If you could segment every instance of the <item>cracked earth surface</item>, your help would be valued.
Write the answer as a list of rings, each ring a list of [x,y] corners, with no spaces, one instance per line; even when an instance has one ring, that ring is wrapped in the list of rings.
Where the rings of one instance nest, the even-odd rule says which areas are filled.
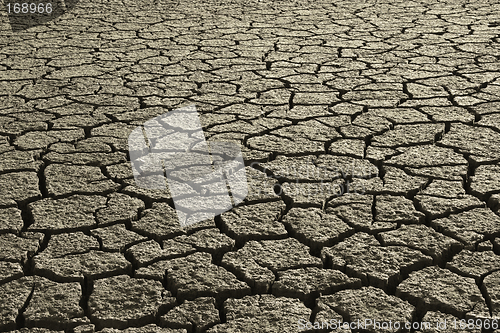
[[[82,0],[72,11],[39,26],[13,33],[3,13],[0,45],[0,332],[154,332],[175,333],[298,332],[298,321],[352,321],[369,319],[413,322],[470,319],[500,319],[500,5],[494,1],[275,1],[191,2]],[[169,192],[135,187],[128,154],[127,138],[132,129],[151,118],[179,107],[195,104],[208,140],[239,142],[245,161],[250,193],[242,204],[214,219],[180,228]],[[459,330],[449,326],[444,332],[500,332],[500,330]],[[369,327],[364,332],[400,332]],[[439,332],[434,327],[414,332]]]

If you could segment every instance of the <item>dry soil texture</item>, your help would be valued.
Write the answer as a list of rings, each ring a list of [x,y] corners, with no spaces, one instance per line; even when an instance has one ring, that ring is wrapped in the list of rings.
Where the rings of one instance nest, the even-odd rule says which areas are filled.
[[[454,321],[478,319],[483,323],[500,319],[500,4],[495,0],[337,1],[215,1],[82,0],[66,13],[35,27],[13,31],[2,4],[0,43],[0,332],[102,332],[225,333],[298,332],[316,322],[371,320],[432,323],[432,327],[412,332],[438,332],[434,323],[447,319],[447,332],[482,332],[452,327]],[[181,229],[168,191],[137,188],[131,170],[127,137],[134,128],[150,118],[180,107],[195,104],[208,140],[239,142],[244,156],[250,192],[243,204],[215,218]],[[369,327],[351,332],[403,332],[407,330]]]

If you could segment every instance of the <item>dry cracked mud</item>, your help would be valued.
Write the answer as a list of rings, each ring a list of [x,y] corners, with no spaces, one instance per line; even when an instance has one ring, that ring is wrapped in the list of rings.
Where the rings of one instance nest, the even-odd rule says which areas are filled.
[[[337,1],[231,0],[185,1],[163,0],[80,0],[66,13],[26,29],[10,25],[4,0],[0,15],[0,332],[23,333],[198,333],[327,332],[359,321],[411,323],[411,327],[351,326],[345,332],[500,333],[500,13],[500,5],[494,0]],[[183,228],[179,224],[170,191],[140,188],[133,178],[127,139],[132,130],[152,118],[187,105],[196,105],[207,140],[237,142],[243,154],[249,192],[244,202],[218,216]]]

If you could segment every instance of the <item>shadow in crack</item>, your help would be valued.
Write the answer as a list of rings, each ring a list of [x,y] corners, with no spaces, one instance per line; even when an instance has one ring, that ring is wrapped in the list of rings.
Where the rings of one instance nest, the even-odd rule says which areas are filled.
[[[24,2],[27,0],[5,0],[4,3],[9,19],[10,26],[15,33],[35,26],[44,24],[52,20],[73,9],[79,1],[77,0],[32,0],[29,2]]]

